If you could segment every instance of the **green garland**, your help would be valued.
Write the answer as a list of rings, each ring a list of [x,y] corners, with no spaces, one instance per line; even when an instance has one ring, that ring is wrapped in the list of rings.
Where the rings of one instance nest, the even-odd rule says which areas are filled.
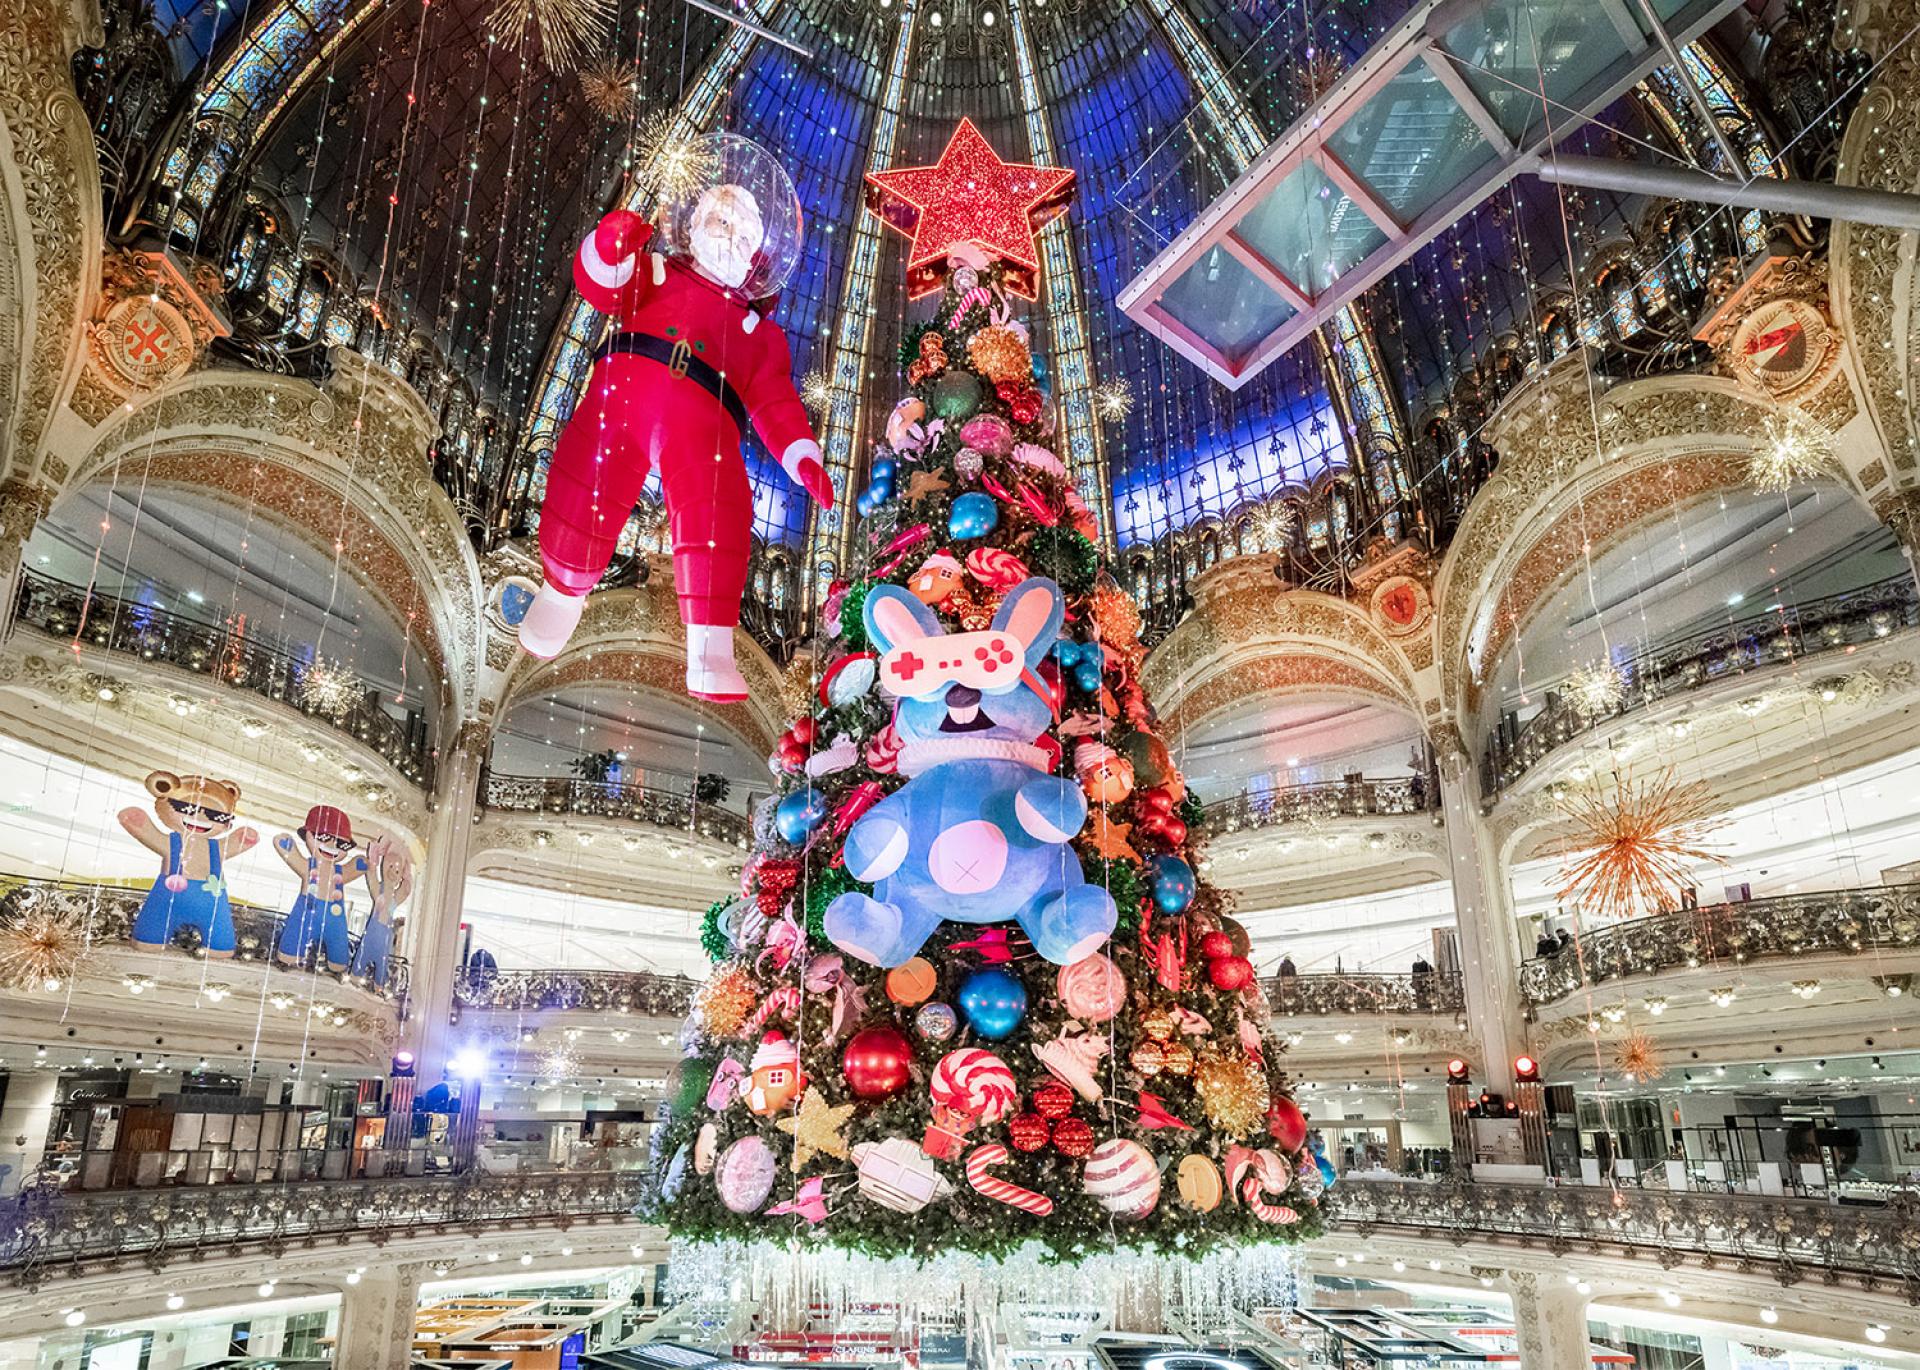
[[[1026,549],[1026,562],[1041,574],[1049,575],[1070,595],[1084,595],[1092,590],[1099,570],[1099,550],[1091,541],[1075,530],[1062,524],[1038,529],[1033,533]]]
[[[713,902],[706,911],[701,923],[700,940],[702,948],[709,960],[717,963],[729,956],[731,948],[727,936],[720,926],[721,917],[732,902],[731,898],[723,898]]]
[[[863,614],[865,600],[874,583],[871,579],[862,579],[852,582],[842,598],[838,617],[841,629],[841,641],[852,651],[865,650],[868,645]]]

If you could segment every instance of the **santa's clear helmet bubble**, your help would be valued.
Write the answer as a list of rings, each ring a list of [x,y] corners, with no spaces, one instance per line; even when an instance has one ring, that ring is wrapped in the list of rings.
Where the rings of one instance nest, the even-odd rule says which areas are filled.
[[[754,300],[777,293],[789,279],[800,256],[802,218],[798,199],[787,173],[771,153],[751,140],[733,133],[715,132],[696,137],[662,150],[658,157],[670,159],[673,166],[657,169],[663,181],[672,182],[658,215],[657,230],[668,251],[691,259],[703,274]]]

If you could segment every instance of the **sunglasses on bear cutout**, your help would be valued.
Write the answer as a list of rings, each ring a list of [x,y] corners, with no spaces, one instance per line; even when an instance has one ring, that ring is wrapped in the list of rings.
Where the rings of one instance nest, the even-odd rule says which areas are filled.
[[[166,801],[172,810],[184,817],[203,817],[212,824],[219,825],[231,822],[234,816],[231,812],[223,811],[191,802],[170,799]]]

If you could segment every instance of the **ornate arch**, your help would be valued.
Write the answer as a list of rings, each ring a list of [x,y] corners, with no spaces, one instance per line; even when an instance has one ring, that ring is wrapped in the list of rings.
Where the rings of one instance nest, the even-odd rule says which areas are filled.
[[[97,28],[97,15],[81,18],[85,6],[58,0],[13,0],[0,10],[0,220],[0,417],[0,476],[27,477],[34,472],[42,443],[75,358],[80,356],[84,322],[97,289],[103,234],[97,164],[85,114],[73,92],[70,58],[87,28]]]
[[[1195,585],[1196,607],[1148,657],[1143,680],[1160,713],[1169,741],[1214,714],[1252,695],[1337,693],[1363,696],[1422,720],[1422,693],[1413,663],[1358,604],[1322,592],[1284,589],[1261,558],[1244,558],[1223,564]]]
[[[1920,418],[1916,418],[1911,379],[1920,351],[1920,316],[1914,308],[1916,239],[1900,229],[1835,220],[1829,250],[1835,320],[1845,340],[1855,381],[1891,468],[1893,488],[1920,482]],[[1920,53],[1907,38],[1920,16],[1917,0],[1865,0],[1848,8],[1845,26],[1835,32],[1835,45],[1850,40],[1884,62],[1849,121],[1839,154],[1837,183],[1910,194],[1920,191]],[[1868,480],[1868,494],[1877,496],[1878,481]]]
[[[350,554],[384,596],[403,605],[405,582],[421,587],[430,637],[440,648],[454,719],[471,715],[477,697],[483,593],[479,569],[459,514],[432,478],[426,454],[436,426],[416,395],[404,382],[343,348],[333,350],[334,374],[323,389],[289,378],[239,371],[200,372],[113,416],[63,485],[63,494],[100,481],[119,468],[260,505],[331,543],[366,540]]]
[[[580,624],[566,650],[549,662],[518,653],[505,681],[494,718],[502,722],[517,705],[578,683],[617,685],[676,700],[705,717],[738,740],[751,756],[767,756],[782,729],[782,674],[764,652],[745,632],[736,634],[736,658],[750,690],[747,702],[717,705],[691,699],[685,692],[685,638],[670,580],[664,577],[642,586],[598,593],[590,598]]]
[[[1435,585],[1441,698],[1459,716],[1469,716],[1477,699],[1478,678],[1514,626],[1584,544],[1598,544],[1650,514],[1709,491],[1742,485],[1745,459],[1767,440],[1762,421],[1774,411],[1727,380],[1695,375],[1632,381],[1596,396],[1589,391],[1590,377],[1576,352],[1514,394],[1489,426],[1489,440],[1500,454],[1499,467],[1469,508],[1449,547]]]

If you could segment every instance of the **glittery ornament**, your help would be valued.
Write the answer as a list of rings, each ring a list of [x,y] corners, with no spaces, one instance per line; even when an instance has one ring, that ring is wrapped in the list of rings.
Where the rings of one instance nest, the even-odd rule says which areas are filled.
[[[984,470],[984,454],[978,450],[968,447],[963,447],[957,453],[954,460],[955,470],[962,480],[969,482],[977,480]]]
[[[1053,1126],[1052,1142],[1056,1150],[1069,1158],[1083,1159],[1092,1153],[1094,1142],[1094,1134],[1091,1125],[1084,1119],[1069,1116],[1061,1119]]]
[[[968,358],[973,367],[991,382],[1013,379],[1024,379],[1032,374],[1032,361],[1028,347],[1011,329],[996,325],[980,329],[967,342]]]
[[[1141,1042],[1134,1048],[1130,1058],[1133,1068],[1143,1075],[1151,1077],[1160,1073],[1165,1063],[1165,1048],[1160,1041],[1150,1039]]]
[[[1252,1061],[1240,1056],[1224,1057],[1210,1054],[1199,1059],[1194,1070],[1194,1088],[1201,1101],[1209,1122],[1233,1139],[1243,1138],[1264,1127],[1269,1098],[1265,1075]]]
[[[910,384],[918,385],[926,377],[945,371],[950,362],[944,346],[944,339],[941,334],[931,331],[920,336],[917,359],[907,368],[907,378]]]
[[[1060,1119],[1071,1113],[1074,1103],[1074,1092],[1068,1085],[1055,1081],[1040,1086],[1033,1092],[1033,1108],[1043,1117],[1049,1119]]]
[[[1142,1029],[1147,1038],[1164,1043],[1173,1036],[1175,1026],[1173,1018],[1165,1009],[1156,1009],[1146,1015],[1142,1022]]]
[[[1182,1042],[1172,1042],[1164,1045],[1162,1070],[1168,1075],[1184,1077],[1191,1075],[1196,1063],[1195,1053],[1190,1046]]]
[[[695,1006],[708,1037],[728,1037],[737,1032],[752,1012],[758,1000],[751,977],[742,965],[728,964],[717,968],[697,992]]]
[[[1009,1141],[1015,1150],[1023,1152],[1037,1151],[1047,1145],[1051,1132],[1051,1126],[1045,1118],[1036,1113],[1026,1113],[1014,1117],[1009,1124]]]

